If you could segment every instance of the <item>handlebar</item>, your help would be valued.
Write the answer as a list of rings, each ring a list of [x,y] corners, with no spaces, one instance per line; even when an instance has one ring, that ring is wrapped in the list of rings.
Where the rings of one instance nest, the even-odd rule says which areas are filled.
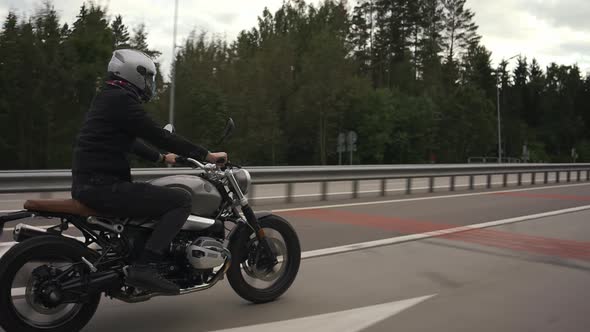
[[[186,164],[192,166],[198,167],[204,169],[205,167],[205,165],[198,161],[194,159],[181,156],[177,156],[175,160],[176,163],[179,164]]]
[[[177,154],[175,161],[175,163],[180,164],[187,164],[188,162],[187,158],[182,156],[178,156]]]
[[[214,165],[212,164],[204,164],[194,159],[181,156],[177,156],[175,160],[176,164],[186,164],[188,165],[197,167],[205,170],[211,167],[207,167],[207,165]],[[218,158],[220,159],[216,160],[216,164],[226,164],[224,165],[226,166],[221,169],[223,170],[226,168],[241,168],[241,166],[228,162],[227,163],[225,158]]]

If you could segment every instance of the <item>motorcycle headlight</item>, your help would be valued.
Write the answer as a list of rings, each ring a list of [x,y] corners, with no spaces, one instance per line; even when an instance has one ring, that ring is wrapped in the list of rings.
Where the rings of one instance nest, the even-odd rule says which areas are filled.
[[[241,169],[234,171],[233,174],[236,179],[237,183],[244,195],[246,195],[251,184],[251,176],[250,174],[247,170]]]

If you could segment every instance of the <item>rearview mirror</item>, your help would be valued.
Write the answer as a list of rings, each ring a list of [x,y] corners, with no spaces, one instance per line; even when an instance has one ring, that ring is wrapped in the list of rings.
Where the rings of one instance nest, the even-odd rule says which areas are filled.
[[[163,129],[171,133],[174,133],[175,131],[175,129],[173,125],[172,124],[168,124],[166,125],[165,125]]]
[[[223,133],[222,137],[218,143],[216,144],[218,145],[222,143],[227,138],[230,136],[235,128],[235,124],[232,118],[229,118],[223,131]]]

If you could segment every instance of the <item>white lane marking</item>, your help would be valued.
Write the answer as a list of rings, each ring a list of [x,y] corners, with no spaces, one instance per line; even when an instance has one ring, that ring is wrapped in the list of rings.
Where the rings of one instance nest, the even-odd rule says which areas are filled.
[[[375,247],[417,240],[441,235],[495,226],[551,216],[586,210],[590,209],[590,205],[564,209],[500,220],[447,229],[443,230],[397,237],[342,246],[305,252],[302,253],[302,258],[310,258]],[[513,192],[579,186],[590,185],[589,182],[584,184],[579,184],[556,186],[498,191],[490,191],[478,193],[461,194],[416,198],[369,202],[341,204],[284,209],[273,210],[273,212],[285,212],[302,210],[319,209],[365,205],[371,205],[413,201],[482,195],[506,192]],[[0,242],[0,247],[9,247],[15,245],[17,242]],[[78,237],[78,239],[83,241],[84,237]]]
[[[445,198],[452,196],[457,197],[461,197],[486,194],[490,194],[502,192],[527,191],[528,190],[539,190],[549,188],[557,188],[590,185],[590,183],[582,183],[580,184],[558,185],[548,185],[540,187],[525,188],[499,191],[489,191],[477,193],[459,194],[419,198],[402,199],[396,200],[380,201],[373,203],[364,202],[362,203],[351,203],[351,205],[328,205],[327,208],[334,207],[359,205],[378,204],[391,203],[401,201],[406,201],[430,199]],[[277,212],[292,211],[304,209],[314,209],[320,207],[305,207],[301,208],[289,209],[273,210]],[[267,197],[254,197],[253,200],[272,199],[284,198],[287,196],[271,196]],[[294,195],[294,197],[302,197],[321,196],[321,194],[306,194],[302,195]],[[0,213],[7,213],[16,212],[22,210],[0,210]],[[329,194],[329,195],[352,194],[352,192],[338,192]],[[362,191],[358,193],[376,193],[381,191]],[[397,191],[405,191],[405,189],[392,189],[388,192]],[[449,188],[447,186],[434,187],[437,188]],[[416,189],[429,189],[426,187],[421,188],[413,188]],[[457,187],[468,187],[462,185]],[[496,185],[501,183],[492,183]]]
[[[564,214],[578,212],[590,209],[590,205],[576,207],[563,209],[534,214],[475,224],[428,232],[414,234],[352,244],[303,252],[301,255],[302,259],[306,259],[338,254],[372,248],[420,240],[439,236],[480,229],[503,225],[525,221],[544,218]],[[9,247],[15,245],[17,242],[2,242],[0,245],[0,252],[2,247]],[[76,237],[79,241],[84,241],[84,237]]]
[[[376,305],[312,316],[275,322],[221,330],[213,331],[216,332],[274,332],[278,331],[285,332],[358,332],[416,305],[436,295],[436,294]]]
[[[383,239],[334,247],[302,252],[301,257],[302,260],[363,250],[378,247],[410,242],[439,236],[480,229],[520,222],[554,216],[564,214],[578,212],[590,209],[590,205],[558,210],[535,214],[499,220],[435,231]],[[17,242],[5,242],[0,244],[0,257],[12,246]],[[76,237],[80,241],[84,241],[84,237]],[[250,330],[235,330],[236,331],[245,332]],[[234,329],[229,330],[222,330],[227,332],[234,331]],[[265,331],[275,331],[274,329],[270,329]],[[329,331],[327,330],[317,330],[320,331]],[[333,331],[341,331],[337,329]],[[251,330],[254,331],[261,331],[259,330]]]
[[[407,235],[372,241],[316,250],[303,252],[301,256],[304,259],[326,256],[384,246],[419,240],[451,234],[492,227],[536,219],[544,218],[564,214],[582,211],[590,209],[590,205],[551,211],[547,212],[511,218],[452,228],[422,233]]]
[[[444,195],[413,198],[397,199],[390,200],[350,203],[335,204],[294,208],[280,209],[272,210],[272,212],[284,212],[305,210],[322,209],[357,206],[386,204],[393,203],[416,201],[439,199],[445,199],[463,197],[487,195],[499,193],[529,191],[559,188],[583,186],[589,186],[590,183],[583,183],[581,184],[559,185],[555,185],[539,187],[517,189],[479,192],[475,193],[455,194]]]
[[[256,200],[283,199],[287,196],[267,196],[265,197],[257,197],[251,198]],[[291,195],[295,198],[308,197],[315,197],[322,196],[322,194],[300,194],[296,195]],[[0,203],[24,203],[27,199],[21,199],[19,200],[0,200]],[[327,193],[328,196],[345,195],[349,195],[354,193],[351,191],[344,192]],[[378,193],[382,190],[365,190],[363,191],[358,191],[359,194]],[[405,191],[405,188],[401,188],[397,189],[387,189],[386,192],[398,192]],[[440,185],[432,187],[435,189],[447,189],[450,187],[447,185]],[[429,189],[429,187],[412,187],[412,190],[422,190]],[[455,187],[458,188],[463,188],[470,186],[467,184],[456,184]],[[394,183],[388,183],[391,185],[395,184],[405,186],[405,181],[399,181]],[[486,182],[475,182],[473,186],[481,186],[486,185]],[[491,185],[499,185],[504,182],[492,182]],[[517,181],[510,181],[506,184],[517,184]],[[533,185],[529,183],[523,183],[523,185]],[[425,180],[417,182],[419,183],[426,182]],[[5,211],[0,210],[0,213],[5,212]]]

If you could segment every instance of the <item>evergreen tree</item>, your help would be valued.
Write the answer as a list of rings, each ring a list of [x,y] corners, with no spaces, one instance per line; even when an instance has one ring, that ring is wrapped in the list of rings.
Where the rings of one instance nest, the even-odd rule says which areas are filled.
[[[441,0],[422,0],[420,9],[421,11],[421,26],[422,36],[419,42],[419,56],[421,77],[426,84],[430,85],[434,84],[441,79],[441,65],[440,54],[443,49],[443,42],[442,33],[444,28],[443,23],[444,14]]]
[[[505,60],[494,70],[491,66],[491,52],[479,43],[473,12],[465,7],[466,0],[362,0],[350,12],[345,2],[326,1],[314,6],[300,0],[286,1],[276,12],[263,11],[255,27],[242,31],[231,44],[206,32],[191,34],[177,55],[176,123],[178,132],[192,140],[212,147],[228,115],[239,124],[230,146],[240,146],[240,150],[231,152],[233,161],[253,165],[333,164],[337,162],[336,141],[339,133],[355,130],[359,135],[354,163],[426,163],[434,153],[439,162],[465,162],[468,157],[478,155],[497,155],[496,118],[497,87],[500,93],[504,157],[520,157],[524,143],[531,152],[531,161],[571,162],[570,150],[575,147],[582,161],[590,160],[590,78],[582,77],[579,67],[551,64],[544,71],[535,59],[529,62],[524,56],[518,59],[514,70],[508,71]],[[0,154],[16,156],[3,162],[2,168],[70,168],[72,142],[93,97],[101,87],[112,52],[115,48],[131,47],[140,49],[155,59],[160,54],[148,45],[146,25],[136,26],[131,37],[121,15],[109,21],[103,8],[92,4],[82,6],[74,24],[61,23],[51,3],[46,2],[33,16],[27,19],[8,13],[0,32]],[[147,110],[163,121],[168,117],[169,88],[158,75],[158,90],[153,102],[145,105]]]
[[[462,83],[464,85],[469,85],[479,89],[485,93],[487,99],[492,100],[496,99],[496,81],[491,64],[491,52],[486,49],[484,45],[471,45],[463,60]]]
[[[150,49],[147,43],[147,38],[148,34],[146,30],[145,24],[142,23],[136,27],[133,31],[133,36],[129,43],[131,48],[139,50],[145,53],[149,56],[154,59],[158,58],[161,54],[161,52],[156,50]]]
[[[466,0],[441,0],[444,8],[443,24],[445,28],[444,32],[446,52],[446,60],[448,63],[455,62],[457,55],[466,50],[471,46],[476,45],[482,37],[477,34],[478,27],[473,20],[475,15],[471,10],[465,7]]]
[[[21,84],[15,84],[20,78],[23,65],[18,46],[20,30],[18,26],[18,17],[12,12],[9,13],[5,20],[0,37],[0,89],[2,92],[0,95],[0,129],[3,133],[0,137],[0,154],[5,155],[19,156],[16,158],[6,158],[5,163],[2,167],[9,168],[24,168],[24,156],[19,153],[19,139],[25,135],[20,133],[24,132],[23,123],[19,123],[20,112],[21,110],[19,106],[21,96],[25,95],[23,88]]]
[[[123,24],[121,15],[117,15],[114,20],[111,24],[111,28],[113,35],[113,49],[119,49],[128,48],[130,39],[129,34],[127,27]]]
[[[34,141],[38,150],[36,159],[40,162],[37,167],[57,167],[60,161],[55,158],[59,153],[51,142],[55,141],[53,136],[59,129],[60,124],[56,122],[56,115],[62,103],[61,97],[63,93],[62,85],[54,83],[67,80],[68,74],[64,70],[62,55],[63,38],[58,15],[50,3],[46,2],[44,7],[36,13],[34,26],[36,38],[34,42],[39,47],[39,61],[38,68],[39,82],[37,86],[37,95],[33,98],[39,101],[37,109],[39,113],[39,121]]]

